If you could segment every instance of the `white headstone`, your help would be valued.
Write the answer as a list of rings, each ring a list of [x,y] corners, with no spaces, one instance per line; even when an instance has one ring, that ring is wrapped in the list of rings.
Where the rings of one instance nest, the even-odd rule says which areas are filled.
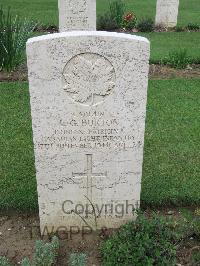
[[[177,25],[177,21],[179,4],[179,0],[157,0],[156,17],[156,19],[155,24],[158,26],[170,27],[174,27]]]
[[[39,199],[40,218],[42,233],[46,225],[50,231],[78,226],[81,231],[82,226],[89,225],[93,228],[105,226],[109,228],[115,228],[129,220],[133,219],[132,208],[139,206],[141,184],[147,91],[149,63],[149,43],[147,39],[133,35],[103,32],[69,32],[38,37],[30,39],[27,44],[27,49],[32,118],[36,169]],[[89,209],[90,215],[88,215],[87,206]],[[93,206],[95,210],[93,214]]]
[[[76,30],[78,31],[83,30],[87,31],[91,30],[96,30],[96,0],[59,0],[59,28],[60,32],[71,31]]]

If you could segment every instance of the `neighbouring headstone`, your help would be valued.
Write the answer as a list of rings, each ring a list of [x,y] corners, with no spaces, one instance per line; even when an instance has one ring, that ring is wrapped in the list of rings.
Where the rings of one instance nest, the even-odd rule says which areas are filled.
[[[157,0],[156,15],[156,19],[155,24],[158,26],[170,27],[174,27],[177,25],[177,21],[179,5],[179,0]]]
[[[84,31],[92,30],[96,30],[96,0],[59,0],[59,28],[60,32],[70,31],[75,30],[86,30]]]
[[[38,189],[41,229],[42,233],[46,227],[50,232],[75,227],[80,229],[85,226],[96,228],[106,227],[111,228],[117,227],[129,220],[133,219],[132,208],[139,206],[143,158],[143,151],[149,63],[149,41],[142,37],[119,33],[93,32],[71,32],[54,34],[30,39],[27,44],[27,51],[29,75],[29,81],[36,170]]]

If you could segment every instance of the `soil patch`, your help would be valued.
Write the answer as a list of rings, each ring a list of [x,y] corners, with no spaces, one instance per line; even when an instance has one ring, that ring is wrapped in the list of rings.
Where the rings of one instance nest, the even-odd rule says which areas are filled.
[[[200,78],[200,64],[192,64],[194,65],[190,65],[185,69],[175,69],[168,66],[162,65],[150,65],[149,78],[152,79],[163,79],[184,78]],[[8,73],[4,71],[0,71],[0,82],[7,82],[24,81],[28,81],[28,75],[27,66],[25,65],[21,65],[16,71],[12,71],[11,73]]]
[[[17,264],[25,257],[29,257],[31,258],[34,251],[35,241],[39,238],[31,237],[31,226],[39,226],[39,219],[37,215],[24,214],[20,214],[14,213],[16,214],[1,215],[0,218],[0,256],[5,256],[9,259],[14,263]]]
[[[22,213],[18,213],[13,213],[5,214],[0,214],[0,256],[6,256],[10,261],[16,265],[25,257],[29,257],[31,259],[34,252],[35,241],[41,238],[39,231],[39,219],[38,214]],[[108,238],[112,231],[103,231],[91,233],[87,232],[83,233],[79,233],[59,234],[60,244],[59,256],[56,266],[66,266],[71,253],[86,253],[88,258],[87,265],[90,266],[97,266],[101,265],[100,246],[103,241]],[[178,249],[178,263],[182,265],[193,265],[189,263],[190,257],[192,251],[200,247],[200,241],[198,242],[191,236],[190,235]],[[181,215],[178,209],[168,208],[157,210],[162,215],[179,218]],[[147,215],[151,216],[153,210],[146,210]]]
[[[154,27],[156,28],[152,31],[155,32],[200,32],[200,29],[189,29],[186,27],[179,27],[177,31],[176,27],[174,28],[170,28],[159,26],[161,27],[157,26],[159,27]],[[35,27],[34,32],[42,33],[47,32],[51,33],[55,33],[59,32],[58,26],[54,25],[47,25],[49,26],[44,25],[40,25]],[[121,28],[123,29],[116,29],[113,31],[117,32],[121,32],[131,34],[140,31],[136,28],[131,29],[133,30],[128,30]],[[98,28],[97,30],[101,31],[105,29],[102,29]],[[109,30],[112,31],[114,30]]]
[[[150,65],[150,69],[149,74],[150,79],[163,79],[182,78],[200,78],[200,65],[198,64],[194,64],[192,65],[188,65],[186,69],[175,69],[168,66],[160,65]]]
[[[5,256],[15,265],[22,261],[24,257],[32,258],[34,251],[35,245],[35,241],[41,239],[47,242],[47,237],[41,237],[39,230],[39,218],[38,214],[32,214],[13,213],[4,215],[2,213],[0,216],[0,256]],[[71,230],[73,231],[63,235],[59,232],[60,247],[58,261],[56,265],[59,266],[66,266],[70,254],[78,252],[81,253],[86,253],[88,257],[88,265],[100,265],[100,256],[99,247],[101,243],[105,237],[101,232],[92,233],[86,229],[84,233],[77,233],[77,230]]]
[[[16,70],[9,73],[5,71],[0,71],[0,82],[8,82],[23,81],[27,81],[28,79],[28,74],[27,65],[25,64],[21,65],[16,69]]]

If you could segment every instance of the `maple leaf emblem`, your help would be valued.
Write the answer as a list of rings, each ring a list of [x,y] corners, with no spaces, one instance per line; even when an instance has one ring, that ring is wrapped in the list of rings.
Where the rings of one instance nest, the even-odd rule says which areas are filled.
[[[77,0],[75,5],[74,0],[70,0],[69,5],[70,8],[73,14],[78,14],[82,12],[85,12],[86,11],[86,7],[87,5],[86,0]]]
[[[103,57],[99,55],[95,54],[82,54],[77,56],[72,60],[70,62],[66,67],[63,74],[64,75],[65,83],[64,89],[71,97],[75,101],[84,104],[93,105],[97,103],[102,101],[106,96],[110,94],[115,85],[115,72],[113,67],[109,61]]]

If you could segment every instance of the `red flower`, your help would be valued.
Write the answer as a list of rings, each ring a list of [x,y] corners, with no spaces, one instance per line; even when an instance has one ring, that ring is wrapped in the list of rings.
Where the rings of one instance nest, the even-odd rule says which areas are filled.
[[[124,20],[127,22],[129,22],[133,20],[134,20],[135,17],[133,13],[128,13],[128,14],[124,16]]]

